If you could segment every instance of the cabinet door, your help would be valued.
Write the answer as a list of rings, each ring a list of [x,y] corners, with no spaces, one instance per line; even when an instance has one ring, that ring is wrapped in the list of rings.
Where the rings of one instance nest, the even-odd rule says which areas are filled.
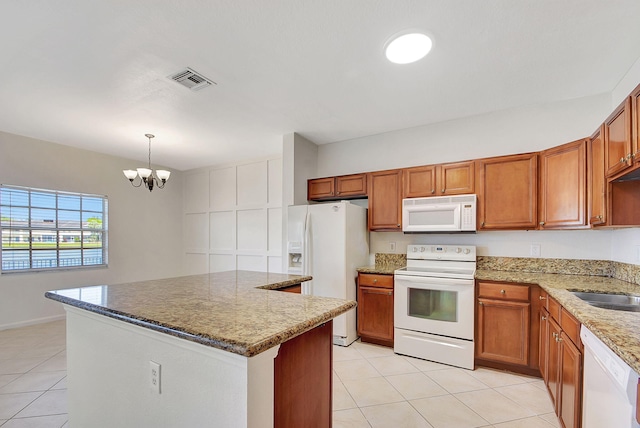
[[[605,225],[607,220],[606,211],[606,191],[607,185],[605,177],[605,151],[603,135],[604,126],[601,126],[591,137],[588,143],[588,188],[589,210],[589,224],[594,225]]]
[[[640,164],[640,85],[635,88],[631,95],[632,113],[632,133],[631,131],[632,139],[632,155],[634,162],[636,165]]]
[[[393,289],[364,286],[359,286],[358,291],[358,326],[357,330],[363,341],[369,341],[389,346],[393,345]]]
[[[547,376],[546,383],[557,414],[558,410],[558,406],[560,377],[560,361],[561,357],[560,348],[560,343],[555,339],[560,337],[561,330],[557,322],[552,317],[548,317],[548,334],[546,339],[547,343]]]
[[[390,170],[370,173],[368,179],[368,199],[369,203],[368,210],[368,218],[369,230],[373,231],[378,230],[397,231],[401,230],[402,174],[402,170]]]
[[[452,163],[439,165],[439,170],[438,191],[440,195],[471,194],[475,192],[475,161],[466,161],[464,162]]]
[[[608,178],[624,170],[631,165],[632,152],[631,143],[631,98],[629,97],[608,117],[604,124],[604,137],[606,152],[606,174]]]
[[[328,178],[324,178],[314,179],[308,180],[308,200],[316,200],[329,199],[334,197],[335,191],[335,180],[333,176]]]
[[[548,364],[547,357],[548,359],[548,346],[549,346],[547,338],[549,337],[549,314],[547,310],[543,307],[540,312],[540,320],[539,343],[539,367],[542,377],[546,384],[548,384],[548,372],[547,368]]]
[[[560,385],[559,402],[557,405],[558,411],[558,416],[564,428],[579,428],[581,420],[582,370],[582,354],[578,348],[574,345],[566,334],[563,331],[558,339],[561,351]]]
[[[336,177],[335,181],[336,191],[336,195],[338,198],[362,196],[363,197],[367,195],[367,185],[366,174],[352,174],[354,175],[340,176]]]
[[[478,161],[479,178],[478,191],[478,224],[480,229],[533,229],[537,227],[537,167],[538,159],[536,153],[491,158]]]
[[[568,228],[577,228],[586,224],[586,140],[579,140],[541,152],[540,159],[540,200],[539,225],[541,229]]]
[[[478,328],[476,358],[525,366],[529,365],[529,335],[530,303],[493,300],[478,298]]]
[[[430,166],[425,166],[403,169],[403,177],[404,185],[403,198],[409,198],[433,196],[436,194],[436,165],[428,165]]]

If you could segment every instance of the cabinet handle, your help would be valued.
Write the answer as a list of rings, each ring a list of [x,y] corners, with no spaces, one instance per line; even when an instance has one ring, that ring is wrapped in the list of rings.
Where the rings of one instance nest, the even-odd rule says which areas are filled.
[[[505,294],[507,292],[503,289],[501,289],[500,292],[501,294]]]
[[[544,226],[545,222],[544,221],[542,221],[538,223],[540,224],[538,225]]]
[[[544,296],[539,296],[539,300],[546,300],[546,297]]]

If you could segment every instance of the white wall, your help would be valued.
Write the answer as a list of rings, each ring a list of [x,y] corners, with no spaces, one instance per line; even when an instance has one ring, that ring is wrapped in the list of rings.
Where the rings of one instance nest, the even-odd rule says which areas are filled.
[[[525,107],[392,132],[326,145],[320,145],[318,149],[318,177],[480,158],[541,150],[590,135],[612,111],[611,94],[593,96],[551,104]],[[639,264],[636,246],[640,244],[640,232],[636,229],[617,230],[547,231],[504,231],[480,232],[474,235],[407,235],[391,232],[370,233],[371,262],[376,252],[391,252],[389,242],[396,242],[396,253],[404,252],[408,243],[443,243],[477,245],[479,255],[519,257],[529,257],[531,243],[541,244],[541,258],[608,259]],[[626,80],[640,82],[640,77],[635,75]]]
[[[107,195],[109,203],[108,220],[108,251],[109,267],[36,273],[17,273],[0,275],[0,329],[19,326],[64,316],[62,305],[44,298],[44,293],[49,290],[97,284],[125,282],[146,279],[177,276],[182,274],[182,255],[181,251],[182,235],[182,178],[180,172],[174,170],[164,190],[156,189],[151,193],[142,188],[133,188],[122,174],[122,170],[140,166],[141,162],[100,154],[21,136],[0,132],[0,183],[41,188]]]
[[[244,163],[193,170],[184,173],[184,205],[183,209],[184,233],[184,260],[186,273],[194,274],[237,269],[276,272],[282,272],[282,158],[249,161]]]
[[[319,146],[318,151],[318,177],[423,165],[537,151],[589,136],[611,111],[610,94],[596,96],[543,105],[532,106],[496,112],[434,124]]]

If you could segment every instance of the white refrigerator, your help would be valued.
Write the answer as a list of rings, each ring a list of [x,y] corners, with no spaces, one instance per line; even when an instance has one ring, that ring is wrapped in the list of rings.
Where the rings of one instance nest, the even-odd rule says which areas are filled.
[[[346,201],[310,205],[288,206],[287,249],[287,271],[291,274],[311,275],[313,279],[302,284],[302,293],[317,296],[356,300],[356,291],[357,267],[369,265],[367,217],[367,209]],[[356,324],[356,310],[351,310],[334,319],[333,330],[334,344],[347,346],[357,339]]]

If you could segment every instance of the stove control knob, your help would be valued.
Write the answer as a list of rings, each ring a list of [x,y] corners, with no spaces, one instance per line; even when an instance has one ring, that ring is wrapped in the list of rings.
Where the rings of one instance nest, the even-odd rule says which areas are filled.
[[[462,251],[461,248],[457,247],[455,250],[456,253],[460,253]]]
[[[471,251],[467,248],[463,250],[464,254],[469,254],[470,252]]]
[[[425,252],[425,247],[420,247],[420,251],[423,252]]]
[[[412,249],[413,252],[417,252],[417,247],[414,246]]]

